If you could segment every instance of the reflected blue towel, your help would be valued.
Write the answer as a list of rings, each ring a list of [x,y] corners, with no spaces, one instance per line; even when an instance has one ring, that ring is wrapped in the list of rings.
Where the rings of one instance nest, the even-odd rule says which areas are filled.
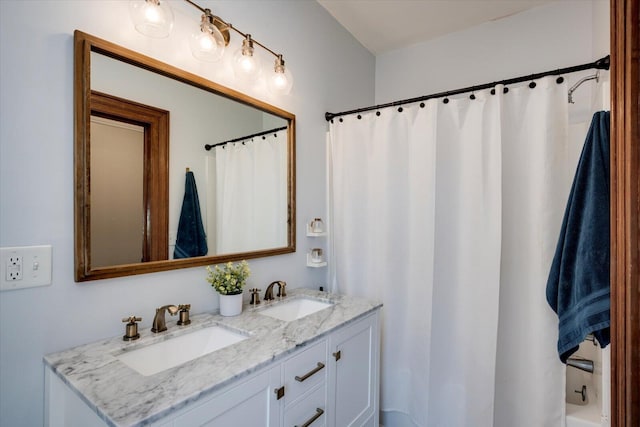
[[[610,258],[609,143],[610,112],[598,112],[593,117],[576,172],[565,213],[557,246],[547,283],[546,296],[548,302],[559,318],[559,334],[557,347],[561,361],[565,363],[569,356],[577,350],[579,345],[589,333],[593,333],[602,348],[610,343]]]
[[[186,175],[185,190],[179,223],[174,254],[174,259],[193,257],[206,255],[208,251],[207,242],[202,220],[198,195],[194,175],[190,170]]]

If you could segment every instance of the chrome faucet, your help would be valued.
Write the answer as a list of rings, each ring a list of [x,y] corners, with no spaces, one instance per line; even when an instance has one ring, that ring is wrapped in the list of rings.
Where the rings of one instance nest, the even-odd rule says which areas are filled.
[[[153,333],[157,333],[162,332],[167,330],[165,319],[165,311],[168,311],[172,316],[177,314],[179,310],[179,307],[172,305],[166,305],[156,309],[156,313],[153,322],[151,330]]]
[[[286,292],[285,288],[286,286],[286,282],[282,281],[273,281],[267,288],[265,292],[265,295],[263,299],[266,301],[275,299],[274,298],[273,293],[273,289],[274,285],[278,284],[278,292],[277,296],[280,297],[286,297]]]

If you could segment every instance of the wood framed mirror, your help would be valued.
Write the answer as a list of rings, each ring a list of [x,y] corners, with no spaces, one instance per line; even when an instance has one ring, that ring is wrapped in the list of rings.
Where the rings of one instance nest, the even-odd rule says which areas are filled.
[[[185,71],[77,30],[74,34],[74,64],[75,272],[75,281],[85,281],[199,266],[295,252],[295,115],[283,110]],[[176,251],[176,245],[191,239],[190,230],[180,222],[186,192],[189,196],[187,218],[199,217],[201,245],[196,249]]]

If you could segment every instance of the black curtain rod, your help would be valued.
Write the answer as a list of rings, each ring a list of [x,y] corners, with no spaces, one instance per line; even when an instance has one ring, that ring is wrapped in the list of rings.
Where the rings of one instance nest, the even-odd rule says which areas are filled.
[[[214,147],[225,145],[231,143],[249,139],[255,137],[265,135],[270,133],[288,129],[288,126],[276,128],[270,130],[264,131],[246,136],[237,138],[222,142],[214,144],[207,144],[204,146],[207,151]]]
[[[603,69],[608,70],[610,66],[610,56],[608,55],[594,62],[560,69],[513,78],[449,91],[407,99],[392,102],[384,104],[335,113],[325,112],[325,118],[328,122],[334,118],[346,115],[413,103],[427,100],[435,98],[446,97],[459,94],[478,91],[494,87],[499,84],[506,85],[535,80],[547,76],[564,74],[591,69]]]

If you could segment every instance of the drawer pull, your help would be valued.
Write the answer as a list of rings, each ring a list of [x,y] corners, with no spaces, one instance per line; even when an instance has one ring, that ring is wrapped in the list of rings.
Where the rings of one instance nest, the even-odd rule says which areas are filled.
[[[322,363],[318,361],[317,366],[317,367],[301,377],[299,376],[295,376],[295,380],[299,382],[303,382],[304,381],[310,377],[324,368],[326,366]]]
[[[337,352],[332,353],[336,361],[340,360],[341,358],[341,351],[337,351]]]
[[[321,416],[322,416],[324,412],[321,408],[317,408],[315,414],[301,426],[299,427],[308,427],[316,420]],[[294,427],[298,427],[297,425]]]

